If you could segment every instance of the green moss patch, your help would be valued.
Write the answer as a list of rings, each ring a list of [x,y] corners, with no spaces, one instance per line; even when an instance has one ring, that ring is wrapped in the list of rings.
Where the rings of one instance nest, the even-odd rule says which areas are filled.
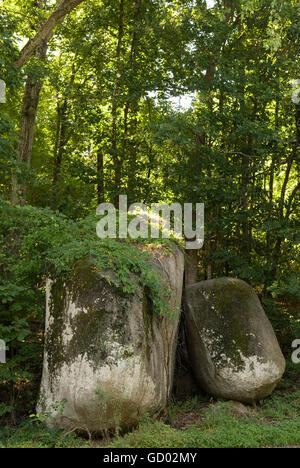
[[[216,369],[221,368],[225,365],[228,365],[228,358],[236,371],[243,370],[244,366],[244,362],[242,356],[248,356],[253,354],[255,341],[255,337],[247,333],[249,326],[249,314],[243,315],[243,308],[247,307],[248,302],[253,300],[253,292],[250,286],[242,281],[225,279],[214,280],[212,287],[207,282],[203,289],[199,287],[190,294],[195,294],[197,299],[197,309],[201,310],[201,318],[197,319],[197,313],[194,314],[198,327],[201,331],[201,335],[206,336],[207,341],[211,341],[211,353]],[[196,302],[194,298],[194,307]]]

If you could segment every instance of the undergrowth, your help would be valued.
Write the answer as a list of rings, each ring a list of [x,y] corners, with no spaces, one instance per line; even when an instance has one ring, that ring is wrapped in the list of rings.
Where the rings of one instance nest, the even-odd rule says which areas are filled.
[[[153,312],[162,315],[170,315],[167,299],[170,293],[169,286],[163,279],[159,270],[153,263],[153,253],[161,255],[171,254],[174,243],[168,239],[155,239],[149,243],[144,239],[99,239],[96,234],[96,226],[100,216],[91,215],[80,221],[75,221],[58,212],[45,208],[11,206],[0,198],[0,314],[1,318],[0,329],[0,338],[5,341],[7,348],[7,363],[0,366],[0,421],[8,417],[14,426],[26,412],[32,411],[35,405],[37,390],[41,375],[45,305],[45,284],[46,278],[54,279],[58,277],[67,280],[71,278],[74,262],[85,257],[92,257],[94,269],[114,271],[115,280],[124,294],[134,294],[138,287],[144,287],[151,302]]]
[[[86,447],[137,448],[247,448],[300,446],[300,381],[299,366],[290,365],[291,379],[288,374],[272,396],[258,403],[256,407],[246,406],[242,414],[237,414],[231,410],[230,402],[222,401],[212,402],[206,398],[197,396],[183,401],[175,401],[169,406],[168,415],[160,420],[153,419],[148,415],[143,417],[137,429],[123,436],[111,440],[91,441],[84,439],[73,433],[66,435],[64,431],[46,429],[40,422],[25,421],[16,431],[4,427],[0,432],[1,446],[9,448],[20,447],[30,447],[49,448],[68,447],[73,448]],[[191,413],[193,414],[193,422],[180,429],[174,427],[176,418],[189,422]]]

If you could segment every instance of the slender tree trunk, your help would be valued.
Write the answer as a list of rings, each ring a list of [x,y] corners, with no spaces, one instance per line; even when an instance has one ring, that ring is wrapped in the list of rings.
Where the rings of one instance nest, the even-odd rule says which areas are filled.
[[[244,252],[247,253],[249,248],[249,244],[248,217],[247,213],[249,206],[248,188],[249,182],[249,158],[243,155],[242,160],[242,199],[243,219],[241,224],[242,230],[242,247]]]
[[[129,89],[128,95],[128,99],[126,103],[126,113],[131,110],[130,129],[129,127],[130,135],[129,165],[127,192],[129,199],[129,203],[133,202],[136,174],[137,152],[137,137],[136,137],[138,121],[139,98],[139,94],[135,85],[133,89]],[[139,31],[138,31],[142,0],[134,0],[134,26],[131,45],[130,63],[132,76],[134,81],[137,74],[137,56],[139,41]]]
[[[25,169],[29,172],[31,165],[32,151],[36,118],[40,93],[42,86],[42,80],[31,73],[27,78],[23,96],[19,133],[19,142],[17,152],[17,166],[23,171]],[[26,199],[27,183],[19,183],[17,173],[15,172],[12,177],[11,202],[14,205],[18,204],[23,205],[26,203]],[[38,47],[35,54],[40,60],[45,60],[47,51],[47,37]]]
[[[287,161],[287,165],[284,179],[281,191],[279,203],[279,215],[280,219],[284,219],[284,206],[286,195],[286,191],[293,163],[295,162],[299,150],[300,144],[300,105],[295,105],[295,114],[296,136],[296,141],[293,149]],[[272,277],[275,278],[277,273],[278,266],[281,253],[282,239],[281,237],[277,236],[273,256],[274,262],[274,266],[272,272]],[[289,203],[292,201],[291,196],[294,197],[298,189],[298,184],[293,192],[289,198],[286,216],[290,209]]]
[[[19,140],[17,160],[17,166],[24,165],[29,171],[31,164],[32,149],[36,117],[40,93],[42,85],[41,80],[32,75],[28,75],[23,97],[19,136]],[[60,0],[58,6],[41,27],[39,31],[34,38],[29,40],[20,53],[16,66],[20,67],[24,65],[32,55],[36,55],[39,59],[44,60],[46,57],[48,41],[53,34],[56,25],[69,13],[80,4],[84,0]],[[24,205],[26,201],[26,184],[19,184],[16,171],[12,176],[11,203],[14,205],[19,204]],[[44,5],[44,1],[37,1],[36,5],[43,10]]]
[[[112,109],[111,113],[112,117],[112,134],[111,141],[112,157],[114,164],[114,184],[115,186],[114,201],[116,208],[118,208],[121,179],[121,175],[122,161],[118,153],[117,135],[118,125],[118,104],[120,88],[120,63],[122,43],[124,34],[124,0],[120,0],[119,7],[118,42],[117,40],[116,55],[115,54],[116,62],[116,72],[117,74],[115,83],[114,88],[112,100]]]
[[[129,110],[130,104],[129,106],[129,101],[127,100],[124,107],[124,117],[123,132],[122,151],[122,157],[124,162],[126,159],[127,146],[128,134],[128,120]]]
[[[197,281],[199,250],[193,250],[190,251],[186,250],[187,258],[185,264],[185,275],[186,281],[190,284]],[[209,93],[211,84],[214,78],[216,69],[216,56],[211,56],[208,61],[204,78],[204,80],[207,90],[208,95],[207,100],[207,105],[212,107],[211,96]],[[195,154],[197,154],[199,149],[203,145],[207,145],[211,144],[207,140],[207,135],[203,132],[196,132],[195,145]],[[232,0],[224,0],[224,5],[228,8],[228,12],[226,14],[226,22],[231,23],[235,8]],[[207,279],[210,279],[212,275],[212,266],[210,262],[207,268]],[[205,240],[206,252],[205,251],[206,256],[209,255],[210,249],[210,240]],[[224,96],[221,90],[220,95],[220,112],[222,109]],[[201,172],[201,159],[198,157],[198,163],[197,170]],[[221,51],[220,47],[219,54]]]
[[[57,186],[62,164],[65,149],[68,142],[71,136],[71,132],[68,132],[68,118],[69,110],[70,106],[68,100],[68,96],[65,96],[62,104],[57,103],[57,123],[56,138],[54,148],[54,166],[53,170],[52,191],[52,199],[51,203],[53,207],[55,205]],[[69,93],[73,88],[76,74],[78,70],[75,70],[75,66],[73,65],[72,71],[70,79],[68,86]]]
[[[15,65],[19,67],[23,66],[34,53],[43,42],[47,43],[53,34],[56,25],[64,19],[67,14],[68,14],[80,4],[84,0],[60,0],[59,4],[55,10],[41,27],[39,31],[35,36],[35,37],[29,40],[20,53],[19,57]]]
[[[276,149],[274,149],[274,154],[273,152],[271,163],[269,177],[269,185],[268,198],[269,208],[268,210],[269,218],[271,218],[273,209],[274,183],[275,171],[277,158]],[[278,130],[279,126],[279,107],[280,105],[279,96],[276,97],[275,114],[275,130]],[[270,255],[272,240],[272,238],[271,233],[267,230],[266,237],[266,245],[267,251]],[[278,92],[279,94],[279,90],[278,88]]]
[[[54,164],[53,175],[52,188],[54,199],[55,197],[55,193],[57,186],[59,174],[60,173],[63,156],[64,151],[67,140],[67,99],[65,99],[61,107],[58,105],[57,111],[58,125],[57,136],[56,134],[57,140],[55,145]]]
[[[101,146],[100,145],[97,151],[97,200],[98,204],[100,204],[104,202],[104,159],[103,151]]]
[[[185,261],[185,286],[188,286],[197,282],[198,268],[198,250],[196,249],[186,250],[185,252],[186,256]]]

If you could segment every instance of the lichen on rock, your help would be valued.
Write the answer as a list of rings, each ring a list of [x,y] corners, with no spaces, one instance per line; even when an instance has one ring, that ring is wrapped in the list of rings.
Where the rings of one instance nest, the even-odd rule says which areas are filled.
[[[246,282],[233,278],[220,278],[194,284],[186,289],[185,296],[185,308],[187,327],[187,340],[192,367],[199,384],[210,394],[216,397],[227,398],[244,402],[253,402],[269,395],[273,390],[283,374],[285,367],[285,362],[272,327],[264,312],[259,300],[253,289]]]
[[[112,270],[100,270],[95,265],[94,258],[84,258],[74,264],[71,277],[67,280],[59,279],[47,282],[47,305],[44,362],[40,401],[38,407],[49,412],[57,401],[68,400],[62,415],[54,410],[55,424],[60,427],[79,427],[91,432],[125,429],[133,426],[145,412],[158,413],[165,407],[171,391],[182,289],[184,261],[182,251],[176,246],[174,252],[159,256],[159,262],[153,256],[153,267],[160,271],[162,280],[170,286],[172,293],[166,298],[174,319],[154,313],[151,296],[147,287],[143,287],[137,279],[137,287],[134,294],[125,294]]]

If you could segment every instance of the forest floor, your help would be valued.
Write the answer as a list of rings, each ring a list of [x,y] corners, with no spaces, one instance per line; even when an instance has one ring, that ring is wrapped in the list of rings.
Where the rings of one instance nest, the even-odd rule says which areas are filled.
[[[221,448],[258,447],[262,448],[277,447],[300,447],[300,372],[299,365],[290,367],[272,396],[254,406],[248,406],[237,403],[222,401],[214,401],[204,396],[197,396],[184,400],[176,400],[172,401],[166,414],[157,421],[148,416],[144,417],[136,429],[122,436],[117,436],[106,439],[97,439],[89,440],[74,433],[68,435],[62,431],[46,429],[39,421],[26,420],[14,429],[7,427],[0,428],[0,446],[4,448],[58,448],[63,447],[80,448]]]

